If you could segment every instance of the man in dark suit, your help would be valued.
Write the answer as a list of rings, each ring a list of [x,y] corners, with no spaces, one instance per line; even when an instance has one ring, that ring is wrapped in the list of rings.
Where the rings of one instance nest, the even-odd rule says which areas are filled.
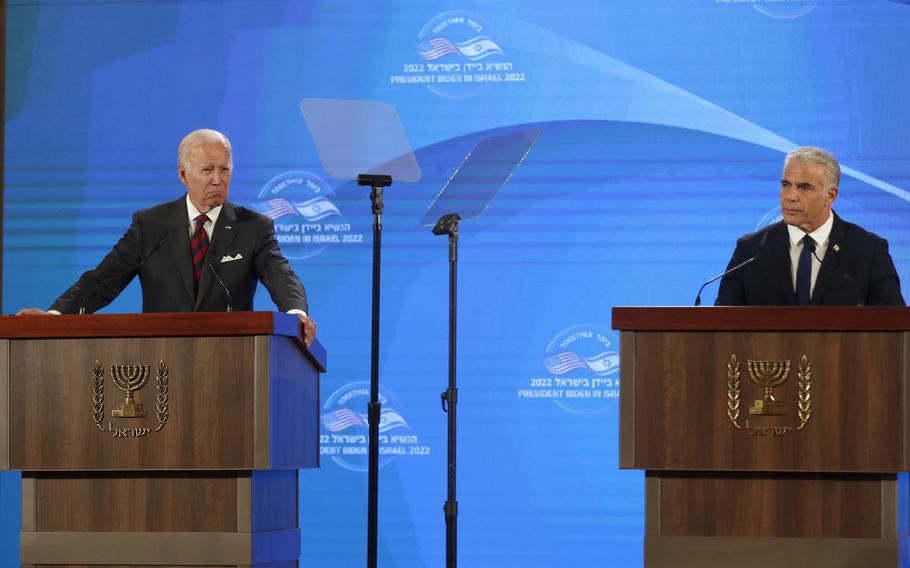
[[[187,191],[185,197],[134,213],[131,226],[113,249],[96,268],[83,274],[78,281],[58,298],[47,312],[33,307],[21,310],[19,314],[58,314],[91,313],[110,304],[137,274],[142,286],[143,312],[226,311],[229,303],[234,310],[252,310],[256,285],[261,281],[280,310],[298,315],[304,325],[304,340],[309,345],[315,336],[317,326],[306,314],[308,308],[304,287],[280,251],[270,218],[227,201],[233,166],[229,139],[217,131],[204,129],[192,132],[183,139],[178,150],[178,174]]]
[[[819,148],[803,147],[789,153],[785,160],[780,192],[782,221],[740,238],[728,266],[728,270],[752,258],[756,259],[722,279],[715,305],[905,305],[901,292],[899,279],[884,239],[840,218],[831,209],[839,191],[840,169],[833,155]]]

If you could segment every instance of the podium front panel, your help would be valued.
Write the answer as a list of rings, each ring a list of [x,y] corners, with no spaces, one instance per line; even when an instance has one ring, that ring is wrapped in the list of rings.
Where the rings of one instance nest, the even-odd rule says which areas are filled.
[[[657,331],[621,333],[623,363],[621,386],[621,467],[655,470],[896,472],[908,470],[907,428],[904,419],[908,402],[908,334],[904,332],[804,332]]]
[[[28,471],[79,470],[219,470],[313,467],[318,466],[318,373],[307,361],[294,339],[280,336],[239,336],[231,337],[190,337],[47,339],[9,340],[9,393],[8,436],[9,468]]]

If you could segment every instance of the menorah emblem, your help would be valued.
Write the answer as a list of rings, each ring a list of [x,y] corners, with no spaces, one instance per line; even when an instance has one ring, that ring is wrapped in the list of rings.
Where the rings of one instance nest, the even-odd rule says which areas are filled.
[[[751,380],[756,384],[764,389],[764,395],[762,399],[756,400],[749,410],[749,415],[780,415],[788,413],[786,407],[774,398],[774,388],[784,383],[788,378],[791,364],[790,360],[782,361],[758,361],[748,360],[747,364]]]
[[[133,395],[134,391],[141,389],[146,383],[148,379],[150,366],[132,365],[111,365],[111,376],[114,383],[117,387],[126,392],[126,398],[119,408],[112,411],[112,416],[124,418],[136,418],[147,417],[147,412],[143,408],[141,404],[136,403]]]

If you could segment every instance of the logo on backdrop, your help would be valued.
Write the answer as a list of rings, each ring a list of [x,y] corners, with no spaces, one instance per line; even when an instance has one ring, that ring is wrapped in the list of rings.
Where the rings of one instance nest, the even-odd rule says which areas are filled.
[[[602,326],[590,324],[583,324],[570,327],[558,333],[551,341],[539,361],[540,374],[531,378],[529,383],[518,390],[518,399],[550,399],[563,409],[576,414],[588,415],[602,412],[615,405],[619,395],[619,363],[618,340],[616,333]]]
[[[276,176],[267,182],[257,195],[257,200],[250,208],[271,218],[275,225],[276,237],[286,257],[295,260],[309,258],[325,250],[327,246],[339,246],[363,242],[363,234],[354,232],[350,224],[345,221],[341,211],[331,200],[334,192],[321,177],[303,171],[289,171]]]
[[[781,221],[783,220],[783,218],[779,207],[775,207],[766,213],[759,221],[755,228],[756,231]]]
[[[436,94],[449,98],[466,98],[477,94],[492,84],[525,82],[526,76],[509,57],[491,26],[478,14],[466,11],[449,11],[438,15],[429,21],[419,32],[412,57],[400,67],[400,72],[390,75],[390,82],[394,85],[423,85]]]
[[[812,12],[818,5],[826,0],[714,0],[718,4],[746,6],[750,6],[763,15],[777,19],[794,19]]]
[[[368,421],[367,410],[370,397],[370,384],[362,381],[346,384],[332,393],[322,407],[320,442],[320,455],[329,457],[340,466],[352,471],[368,471]],[[383,467],[399,456],[429,456],[430,446],[420,444],[419,437],[406,420],[402,405],[395,395],[380,385],[379,394],[381,409],[379,425],[379,466]]]

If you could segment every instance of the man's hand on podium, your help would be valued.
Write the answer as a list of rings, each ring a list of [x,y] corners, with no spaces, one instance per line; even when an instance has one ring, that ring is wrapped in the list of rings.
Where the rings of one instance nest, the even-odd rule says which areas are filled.
[[[57,312],[51,312],[47,311],[34,307],[30,307],[28,308],[24,308],[19,310],[16,315],[58,315],[60,314]]]
[[[303,326],[303,338],[304,344],[308,347],[311,345],[316,336],[317,327],[315,321],[311,318],[298,312],[297,315]]]

